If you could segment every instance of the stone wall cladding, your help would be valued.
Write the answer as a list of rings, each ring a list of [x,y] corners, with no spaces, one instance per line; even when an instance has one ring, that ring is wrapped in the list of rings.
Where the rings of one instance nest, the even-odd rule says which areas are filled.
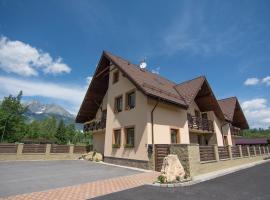
[[[186,173],[186,176],[189,177],[190,177],[190,165],[189,156],[188,145],[186,144],[173,144],[171,145],[170,146],[170,154],[176,154],[178,157]]]
[[[113,164],[126,166],[139,168],[146,169],[150,169],[149,162],[150,161],[139,160],[129,159],[113,157],[104,157],[104,162],[110,163]]]

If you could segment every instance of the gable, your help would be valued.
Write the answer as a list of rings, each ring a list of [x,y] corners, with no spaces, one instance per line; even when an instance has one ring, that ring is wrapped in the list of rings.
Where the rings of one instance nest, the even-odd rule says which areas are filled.
[[[229,98],[223,99],[218,101],[219,104],[226,118],[226,120],[232,123],[232,125],[238,127],[242,129],[248,129],[249,127],[248,123],[243,112],[239,102],[237,98],[235,97],[231,97]]]

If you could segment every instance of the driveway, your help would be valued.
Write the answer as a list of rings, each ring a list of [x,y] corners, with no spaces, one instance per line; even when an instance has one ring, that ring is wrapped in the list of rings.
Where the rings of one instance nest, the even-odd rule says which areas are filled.
[[[270,199],[270,189],[269,185],[270,175],[270,162],[243,170],[221,177],[208,181],[197,184],[192,186],[173,188],[163,188],[151,186],[142,186],[124,191],[111,194],[94,199],[97,200],[119,200],[123,199],[136,200],[140,199],[149,200],[179,199],[190,200],[209,200],[213,199],[224,200],[245,200],[249,199],[268,200]]]
[[[73,160],[75,161],[20,161],[0,162],[0,197],[13,195],[33,192],[40,191],[62,187],[86,183],[101,180],[122,176],[125,176],[140,173],[139,171],[112,166],[95,163],[87,161]]]

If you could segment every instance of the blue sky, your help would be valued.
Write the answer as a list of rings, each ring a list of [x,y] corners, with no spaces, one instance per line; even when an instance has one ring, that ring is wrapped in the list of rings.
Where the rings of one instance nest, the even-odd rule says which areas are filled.
[[[10,93],[15,94],[19,89],[23,89],[25,94],[25,100],[38,99],[46,103],[58,103],[75,114],[79,107],[87,86],[87,77],[91,77],[101,54],[104,49],[129,60],[134,63],[139,63],[145,56],[147,61],[149,69],[157,71],[161,75],[176,82],[181,82],[204,74],[210,83],[217,98],[225,98],[231,96],[238,96],[252,127],[270,127],[270,11],[270,1],[190,1],[108,1],[95,0],[65,1],[24,1],[0,0],[0,85],[0,98]]]

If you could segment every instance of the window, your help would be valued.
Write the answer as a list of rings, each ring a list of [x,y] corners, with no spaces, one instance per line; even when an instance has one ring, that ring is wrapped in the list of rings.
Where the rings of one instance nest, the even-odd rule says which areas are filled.
[[[119,71],[117,71],[113,73],[113,84],[119,81]]]
[[[171,129],[171,141],[172,145],[174,143],[179,143],[179,133],[178,129]]]
[[[202,119],[208,120],[208,116],[207,113],[202,113]]]
[[[126,108],[127,110],[135,108],[135,91],[133,91],[128,93],[127,92],[126,99]]]
[[[114,130],[113,135],[113,147],[115,148],[119,148],[121,145],[121,129],[116,129],[118,130]]]
[[[196,110],[195,111],[195,116],[198,118],[202,117],[200,115],[200,111]]]
[[[125,133],[126,139],[125,137],[126,141],[124,142],[126,142],[125,145],[126,148],[130,148],[134,147],[135,143],[134,132],[134,127],[130,127],[125,129]]]
[[[116,97],[115,100],[115,113],[121,112],[122,110],[123,103],[123,99],[122,96],[118,96],[120,97]]]

